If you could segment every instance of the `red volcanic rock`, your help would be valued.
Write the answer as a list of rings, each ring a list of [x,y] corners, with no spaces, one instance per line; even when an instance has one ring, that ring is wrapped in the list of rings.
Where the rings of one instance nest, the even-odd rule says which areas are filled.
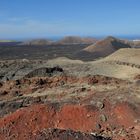
[[[119,80],[119,79],[96,75],[94,76],[80,77],[82,78],[63,75],[64,76],[43,77],[25,78],[18,81],[8,81],[2,84],[0,91],[5,91],[8,93],[0,96],[4,102],[0,103],[0,116],[4,118],[0,118],[0,140],[11,139],[17,140],[21,139],[26,140],[30,139],[43,138],[47,136],[43,133],[55,138],[54,135],[58,135],[60,138],[69,133],[75,138],[74,136],[77,135],[77,131],[81,131],[80,137],[83,133],[90,134],[96,134],[101,135],[105,137],[110,137],[115,140],[122,139],[133,140],[140,138],[139,130],[140,132],[139,123],[140,109],[138,108],[137,104],[131,103],[121,100],[116,99],[116,95],[118,98],[121,94],[120,91],[123,92],[124,88],[122,90],[121,88],[115,92],[114,89],[109,89],[109,92],[104,92],[107,90],[101,92],[95,89],[101,87],[112,86],[116,91],[118,85],[128,85],[127,81]],[[126,92],[129,90],[125,90],[123,94],[127,96]],[[63,129],[65,131],[64,133],[59,129]],[[53,93],[47,91],[51,91],[54,90]],[[38,90],[36,97],[36,90]],[[70,130],[73,132],[66,132]],[[61,94],[58,92],[64,92]],[[118,96],[115,94],[119,94]],[[70,99],[69,97],[72,95]]]
[[[131,105],[130,105],[126,103],[120,103],[122,104],[118,104],[115,108],[114,110],[115,114],[117,117],[118,124],[122,124],[124,127],[128,127],[133,126],[135,125],[135,121],[140,113],[140,112],[136,112],[139,110],[136,111],[133,106],[132,108]]]
[[[114,78],[111,78],[103,76],[95,75],[96,76],[84,77],[79,78],[72,76],[61,76],[47,77],[43,77],[37,78],[39,77],[30,78],[26,78],[19,80],[8,81],[2,84],[1,89],[0,88],[1,93],[3,93],[3,91],[7,92],[7,94],[12,93],[13,94],[15,92],[22,94],[30,94],[41,88],[54,88],[58,86],[63,86],[65,84],[71,84],[80,83],[78,84],[86,83],[90,85],[97,84],[109,84],[113,83],[116,84],[120,84],[124,82],[125,81]],[[85,89],[84,88],[82,88],[78,91],[81,92]],[[7,95],[6,94],[1,94],[3,95]]]
[[[113,83],[117,84],[122,83],[125,81],[115,78],[108,77],[97,75],[93,76],[90,76],[88,79],[88,84],[92,85],[95,84],[109,84]]]
[[[136,75],[134,78],[134,80],[140,80],[140,75]]]
[[[39,131],[42,131],[43,129],[54,128],[63,129],[67,130],[70,129],[76,131],[86,132],[87,133],[98,132],[102,134],[106,134],[108,136],[117,137],[121,136],[120,132],[123,128],[125,132],[126,135],[128,129],[133,127],[133,131],[137,132],[139,128],[137,123],[135,123],[135,121],[138,117],[140,114],[135,113],[135,110],[130,106],[126,103],[124,104],[119,104],[113,107],[108,106],[110,105],[105,104],[105,108],[102,111],[97,108],[94,106],[88,105],[90,106],[78,105],[65,105],[61,107],[56,104],[52,105],[34,105],[27,108],[24,108],[19,110],[12,114],[8,115],[3,118],[0,119],[0,139],[5,139],[10,137],[14,137],[16,139],[26,139],[35,134]],[[101,115],[107,117],[106,121],[100,121],[100,117]],[[139,137],[139,133],[133,134]],[[99,126],[97,129],[97,125],[100,125],[100,129]],[[117,134],[112,135],[113,132]]]

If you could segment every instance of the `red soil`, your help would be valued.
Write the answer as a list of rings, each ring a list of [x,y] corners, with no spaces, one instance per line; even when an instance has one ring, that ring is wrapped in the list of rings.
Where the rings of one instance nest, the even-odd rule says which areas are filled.
[[[36,105],[32,105],[20,109],[11,114],[9,114],[0,119],[0,140],[12,139],[13,140],[24,140],[35,139],[32,136],[36,135],[37,133],[49,128],[55,128],[67,130],[79,131],[87,133],[95,133],[109,137],[113,138],[115,140],[135,140],[140,139],[140,122],[139,118],[140,114],[140,108],[134,106],[124,101],[115,103],[108,99],[107,98],[103,100],[102,104],[96,105],[91,105],[90,101],[93,98],[95,98],[94,102],[96,103],[96,99],[97,95],[89,91],[88,95],[81,97],[79,104],[72,104],[71,101],[66,104],[62,103],[52,104],[44,104],[36,103]],[[4,99],[8,99],[8,94],[9,96],[12,91],[16,90],[25,94],[31,93],[35,90],[43,88],[47,89],[48,88],[54,88],[63,84],[75,84],[88,83],[88,85],[101,84],[101,85],[105,84],[110,84],[121,85],[124,81],[118,79],[101,76],[92,76],[82,78],[63,76],[56,77],[36,78],[26,79],[22,79],[19,81],[9,81],[5,83],[1,83],[1,90],[8,92],[6,95],[1,95]]]
[[[126,132],[127,134],[127,130],[132,129],[135,131],[135,137],[140,137],[140,131],[139,126],[136,122],[136,119],[139,117],[140,113],[136,114],[132,107],[125,103],[123,104],[118,104],[117,106],[113,107],[109,107],[105,105],[106,107],[101,111],[94,106],[69,105],[65,105],[61,107],[59,106],[51,105],[45,106],[47,105],[33,105],[27,108],[20,109],[12,114],[8,115],[1,119],[0,120],[0,139],[3,140],[7,138],[11,137],[14,139],[19,139],[23,140],[27,139],[32,135],[33,135],[38,131],[49,128],[70,129],[77,131],[88,132],[88,133],[95,132],[95,131],[101,133],[101,132],[109,134],[109,131],[113,131],[117,133],[115,134],[114,135],[114,139],[120,137],[121,135],[119,130],[123,128]],[[101,118],[102,115],[106,116],[106,119]],[[123,137],[125,137],[130,134],[128,134]]]

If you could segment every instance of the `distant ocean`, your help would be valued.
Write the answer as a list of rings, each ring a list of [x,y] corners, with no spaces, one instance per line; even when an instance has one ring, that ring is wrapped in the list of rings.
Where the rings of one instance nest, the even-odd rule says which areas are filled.
[[[140,35],[111,35],[114,37],[121,39],[134,40],[140,40]],[[106,37],[108,36],[92,36],[98,39],[101,39]]]
[[[131,36],[115,36],[122,39],[135,40],[140,40],[140,35],[135,35]]]
[[[114,37],[122,39],[133,40],[140,40],[140,35],[134,35],[130,36],[132,35],[128,36],[124,36],[126,35],[122,36],[121,35],[119,36],[115,36],[114,34],[113,38]],[[83,36],[85,37],[89,37],[93,38],[102,39],[108,36]],[[64,38],[62,37],[51,37],[50,39],[57,41],[58,40]],[[81,35],[81,37],[82,37],[82,36]]]
[[[38,37],[34,38],[17,38],[19,39],[15,38],[11,40],[21,41],[25,41],[35,39],[50,39],[56,41],[63,38],[65,36],[60,36],[58,37],[40,37],[36,38]],[[140,35],[115,35],[117,36],[113,35],[111,36],[122,39],[133,40],[140,40]],[[90,35],[88,36],[80,36],[83,37],[89,37],[93,38],[102,39],[108,36],[95,36],[97,35],[93,36],[95,35],[91,36]]]

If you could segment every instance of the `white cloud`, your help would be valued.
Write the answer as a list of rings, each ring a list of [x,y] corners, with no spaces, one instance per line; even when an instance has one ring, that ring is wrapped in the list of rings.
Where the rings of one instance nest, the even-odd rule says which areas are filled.
[[[55,20],[55,23],[54,21],[46,20],[44,21],[32,19],[29,17],[6,17],[6,19],[0,22],[0,39],[3,38],[13,38],[17,37],[21,38],[28,37],[46,37],[53,36],[72,35],[89,35],[94,33],[93,30],[94,26],[92,29],[89,29],[90,26],[89,26],[84,23],[79,23],[75,21],[72,21],[68,19],[67,20],[61,19]]]
[[[13,22],[18,22],[25,21],[31,19],[28,17],[11,17],[7,18],[8,21]]]
[[[44,22],[30,19],[28,18],[18,18],[14,17],[12,18],[8,18],[7,22],[3,23],[0,23],[0,38],[7,37],[21,37],[28,36],[26,37],[43,36],[51,36],[61,34],[64,30],[63,31],[63,27],[62,23],[57,22],[57,23]]]

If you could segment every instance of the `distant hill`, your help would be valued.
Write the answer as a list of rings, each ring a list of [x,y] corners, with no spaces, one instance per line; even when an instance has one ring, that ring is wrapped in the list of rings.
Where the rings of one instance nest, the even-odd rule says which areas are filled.
[[[131,44],[130,46],[127,42],[124,41],[126,40],[121,40],[114,37],[109,36],[109,37],[106,38],[100,41],[99,41],[95,44],[91,45],[84,49],[84,50],[88,52],[93,52],[91,53],[96,52],[100,53],[99,52],[103,55],[108,55],[110,52],[110,54],[115,51],[121,48],[131,48]]]
[[[68,36],[66,37],[65,37],[62,39],[55,42],[55,44],[61,44],[65,45],[70,44],[92,44],[98,41],[96,40],[98,39],[88,37],[84,37],[72,36]]]
[[[10,46],[16,46],[22,42],[11,41],[3,40],[5,41],[0,41],[0,47],[10,47],[8,46],[12,47]]]
[[[75,44],[73,45],[78,44],[85,44],[89,45],[94,43],[98,40],[97,39],[91,38],[83,38],[75,36],[68,36],[70,37],[65,37],[57,41],[53,41],[48,39],[37,39],[26,41],[20,44],[21,45],[39,45],[37,46],[42,45],[71,45]]]
[[[38,45],[36,46],[43,45],[50,45],[54,42],[52,40],[46,39],[36,39],[27,41],[21,43],[20,45],[36,45],[34,46]]]
[[[13,42],[17,42],[13,40],[0,40],[0,43],[6,43]]]
[[[135,40],[131,42],[132,47],[135,48],[140,48],[140,40]]]
[[[78,57],[82,56],[87,57],[88,60],[89,58],[93,60],[93,59],[97,59],[98,58],[107,56],[111,54],[119,49],[124,48],[131,48],[131,46],[129,42],[128,41],[115,38],[115,37],[110,36],[102,40],[96,42],[95,44],[91,45],[80,51],[76,54],[74,54]]]

